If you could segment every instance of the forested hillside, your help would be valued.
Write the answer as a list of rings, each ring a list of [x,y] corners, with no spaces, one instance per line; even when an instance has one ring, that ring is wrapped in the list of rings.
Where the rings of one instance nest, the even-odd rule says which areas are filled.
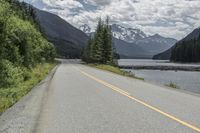
[[[21,97],[27,93],[30,89],[34,85],[41,80],[44,76],[53,66],[45,62],[53,62],[55,55],[55,50],[52,44],[47,41],[40,32],[38,25],[34,22],[34,13],[31,7],[25,3],[21,3],[16,0],[0,0],[0,112],[2,111],[14,103]]]
[[[198,58],[200,57],[196,56],[200,51],[197,49],[195,48],[198,48],[200,44],[199,45],[198,39],[199,41],[200,32],[200,28],[196,28],[198,29],[195,29],[189,34],[185,37],[176,43],[174,46],[167,50],[161,53],[154,56],[153,59],[170,60],[170,57],[172,61],[185,62],[197,62],[194,60],[200,59]],[[172,54],[173,51],[173,56]],[[183,47],[182,45],[183,43]]]
[[[184,40],[177,43],[172,50],[171,56],[170,60],[172,61],[183,62],[200,62],[200,35],[199,33],[199,37],[194,39],[188,40]]]
[[[36,20],[41,28],[41,29],[45,36],[48,40],[49,41],[53,43],[56,49],[58,56],[60,56],[66,58],[81,58],[81,52],[83,48],[86,44],[88,40],[88,36],[86,34],[74,27],[66,21],[58,16],[51,13],[34,8],[34,12]]]

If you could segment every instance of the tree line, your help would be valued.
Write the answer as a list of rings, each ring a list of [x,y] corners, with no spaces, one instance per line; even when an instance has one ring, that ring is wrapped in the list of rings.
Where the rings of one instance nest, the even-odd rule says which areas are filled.
[[[54,46],[45,39],[40,31],[39,26],[35,22],[34,11],[32,7],[24,3],[18,2],[18,0],[0,0],[0,88],[14,85],[19,82],[23,82],[27,77],[26,73],[32,69],[36,64],[44,62],[48,62],[53,61],[56,53],[55,52]]]
[[[186,40],[184,40],[177,43],[173,49],[171,53],[171,57],[170,59],[171,61],[180,62],[200,62],[200,35],[199,33],[199,37],[195,39],[189,40],[184,41]]]
[[[82,60],[88,63],[92,63],[107,64],[113,64],[114,62],[114,52],[112,40],[112,36],[111,27],[109,24],[109,18],[107,17],[108,18],[104,21],[100,18],[98,22],[98,24],[95,32],[93,36],[92,34],[91,36],[88,41],[88,42],[83,51],[83,53]]]

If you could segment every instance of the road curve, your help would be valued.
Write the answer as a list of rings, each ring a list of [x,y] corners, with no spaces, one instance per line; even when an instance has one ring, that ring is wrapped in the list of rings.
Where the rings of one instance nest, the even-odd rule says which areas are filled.
[[[141,81],[126,77],[121,76],[108,72],[82,65],[73,60],[63,60],[61,65],[58,68],[51,82],[50,87],[47,93],[37,126],[35,132],[38,133],[195,133],[200,132],[200,97],[183,92],[154,85]]]

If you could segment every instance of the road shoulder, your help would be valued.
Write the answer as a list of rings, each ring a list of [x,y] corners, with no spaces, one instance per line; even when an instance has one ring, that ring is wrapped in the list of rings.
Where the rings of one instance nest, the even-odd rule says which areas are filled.
[[[42,81],[35,87],[25,96],[22,99],[9,109],[0,116],[0,132],[3,133],[29,133],[33,132],[37,123],[37,121],[39,117],[41,109],[43,103],[43,99],[46,91],[47,91],[49,84],[51,81],[58,66],[56,66],[43,81]]]

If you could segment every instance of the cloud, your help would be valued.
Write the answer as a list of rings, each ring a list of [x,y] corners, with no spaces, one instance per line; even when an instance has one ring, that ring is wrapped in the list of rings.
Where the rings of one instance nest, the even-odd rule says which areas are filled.
[[[183,37],[194,29],[200,26],[200,0],[29,0],[34,5],[38,6],[42,4],[41,9],[47,10],[56,14],[60,16],[75,26],[78,27],[83,24],[88,24],[94,29],[96,22],[99,17],[103,17],[110,16],[112,23],[116,23],[121,24],[128,27],[135,28],[139,28],[148,34],[153,34],[158,33],[167,37],[173,37],[179,39]]]
[[[103,6],[107,5],[111,3],[111,0],[85,0],[85,3],[94,5],[99,6]]]

